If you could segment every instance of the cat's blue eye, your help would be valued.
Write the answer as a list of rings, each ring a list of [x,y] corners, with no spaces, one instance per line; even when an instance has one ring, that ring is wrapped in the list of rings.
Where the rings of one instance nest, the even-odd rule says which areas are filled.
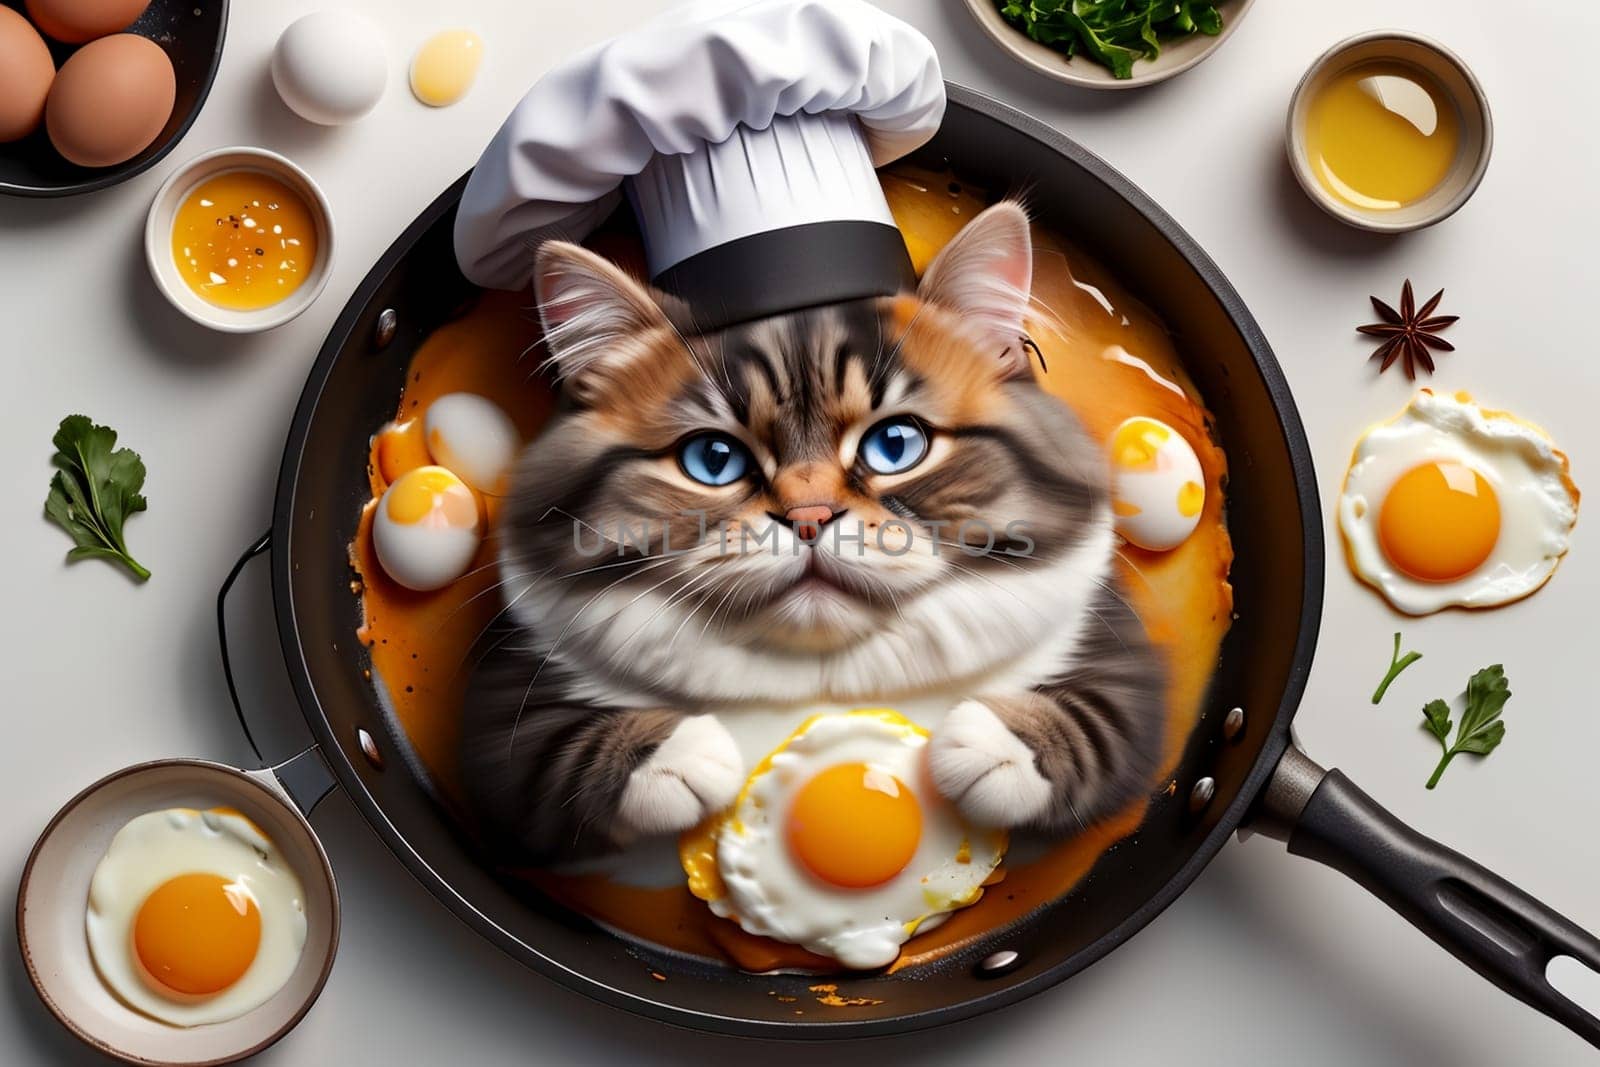
[[[884,420],[868,430],[861,440],[858,450],[859,456],[868,469],[876,473],[885,475],[901,473],[914,467],[926,456],[929,446],[927,434],[919,423],[913,418],[901,416]]]
[[[750,456],[744,445],[730,435],[719,433],[705,433],[685,441],[679,450],[679,462],[682,469],[691,479],[709,486],[725,486],[743,478],[750,468]]]

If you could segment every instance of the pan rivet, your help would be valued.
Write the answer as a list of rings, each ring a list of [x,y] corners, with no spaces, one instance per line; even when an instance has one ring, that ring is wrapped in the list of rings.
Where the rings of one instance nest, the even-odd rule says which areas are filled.
[[[1192,789],[1189,800],[1189,807],[1192,812],[1199,812],[1211,801],[1215,793],[1216,785],[1214,778],[1207,776],[1197,780]]]
[[[1242,733],[1245,721],[1245,713],[1242,707],[1234,707],[1227,714],[1223,722],[1222,727],[1225,738],[1232,740],[1237,739]]]
[[[977,970],[980,977],[997,977],[1014,969],[1020,962],[1020,954],[1012,949],[997,951],[984,958],[977,966]]]
[[[393,340],[397,326],[397,314],[393,308],[385,308],[380,313],[377,319],[374,336],[374,341],[376,348],[381,349],[385,347]]]
[[[384,770],[384,759],[372,735],[363,728],[358,728],[356,732],[359,747],[369,764],[376,770]]]

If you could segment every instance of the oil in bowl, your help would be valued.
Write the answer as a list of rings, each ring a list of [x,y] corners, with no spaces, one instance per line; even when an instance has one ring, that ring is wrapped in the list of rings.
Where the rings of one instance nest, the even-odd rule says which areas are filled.
[[[1327,213],[1348,224],[1371,231],[1397,233],[1432,225],[1451,215],[1472,196],[1487,169],[1493,137],[1489,106],[1481,86],[1462,60],[1444,46],[1421,35],[1398,31],[1374,31],[1339,42],[1314,61],[1292,96],[1286,133],[1290,167],[1305,193]]]
[[[1377,61],[1358,65],[1334,75],[1311,99],[1306,117],[1305,141],[1308,160],[1319,183],[1332,195],[1354,207],[1371,211],[1391,211],[1416,203],[1437,189],[1454,167],[1460,148],[1460,121],[1456,106],[1431,74],[1397,62]]]
[[[184,199],[175,213],[172,230],[172,254],[181,279],[201,298],[218,307],[246,311],[268,307],[289,297],[310,277],[318,255],[317,220],[305,200],[284,181],[258,170],[237,170],[220,173],[199,183]]]

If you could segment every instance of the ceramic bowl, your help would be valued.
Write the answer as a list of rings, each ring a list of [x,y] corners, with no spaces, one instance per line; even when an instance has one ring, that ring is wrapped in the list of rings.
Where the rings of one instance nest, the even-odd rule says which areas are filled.
[[[996,0],[966,0],[966,5],[990,38],[1015,60],[1046,76],[1067,84],[1099,90],[1116,90],[1137,88],[1157,83],[1187,71],[1209,56],[1231,36],[1255,0],[1223,0],[1217,6],[1224,20],[1221,31],[1216,37],[1198,34],[1162,44],[1161,54],[1154,60],[1136,60],[1131,78],[1117,80],[1107,68],[1081,55],[1070,59],[1054,49],[1033,40],[1002,17]]]
[[[1290,167],[1303,190],[1325,212],[1350,225],[1375,232],[1398,233],[1433,225],[1457,211],[1474,193],[1486,172],[1493,146],[1493,127],[1489,104],[1481,86],[1466,64],[1453,52],[1432,39],[1409,32],[1387,30],[1365,33],[1339,42],[1314,61],[1293,93],[1286,122],[1286,141]],[[1457,110],[1460,137],[1456,159],[1447,175],[1426,197],[1402,207],[1389,210],[1362,209],[1332,195],[1316,178],[1306,147],[1306,116],[1313,98],[1332,78],[1356,65],[1374,61],[1388,61],[1416,69],[1432,77]]]
[[[316,300],[328,281],[334,256],[334,227],[331,207],[318,185],[305,171],[278,153],[256,147],[226,147],[207,152],[182,165],[168,177],[157,192],[147,216],[144,238],[147,264],[159,290],[180,312],[198,323],[223,332],[250,333],[272,329],[297,317]],[[284,182],[302,196],[317,221],[318,256],[310,274],[294,292],[277,303],[253,311],[222,308],[203,299],[181,277],[170,246],[176,210],[197,184],[219,174],[240,170],[262,171]]]
[[[124,1063],[181,1067],[230,1063],[262,1051],[292,1029],[316,1001],[330,972],[339,937],[340,907],[332,870],[318,839],[270,770],[252,772],[199,760],[173,759],[142,764],[117,771],[79,793],[56,814],[38,840],[24,868],[17,900],[17,933],[26,972],[46,1007],[67,1029],[90,1046]],[[134,817],[162,808],[233,806],[253,821],[276,843],[304,889],[308,936],[299,962],[287,983],[262,1005],[232,1020],[187,1029],[161,1023],[125,1005],[100,981],[86,943],[85,911],[92,874],[115,833]]]
[[[0,194],[33,197],[60,197],[90,192],[119,184],[154,166],[176,146],[198,117],[211,88],[221,60],[228,18],[228,0],[153,0],[127,32],[147,37],[161,46],[173,63],[176,85],[174,108],[165,126],[150,145],[126,162],[103,168],[85,168],[69,162],[56,152],[42,128],[19,141],[0,145]],[[45,39],[58,69],[78,47]],[[0,0],[2,5],[23,11],[23,0]]]

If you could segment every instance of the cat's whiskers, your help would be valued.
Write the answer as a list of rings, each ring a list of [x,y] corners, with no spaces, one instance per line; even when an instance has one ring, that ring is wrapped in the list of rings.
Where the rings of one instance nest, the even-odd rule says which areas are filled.
[[[725,577],[714,570],[717,562],[724,557],[720,557],[708,563],[706,573],[710,579],[710,588],[701,592],[698,603],[686,614],[668,641],[666,646],[669,650],[675,643],[686,625],[695,618],[695,613],[701,610],[709,597],[715,595],[718,585]],[[729,593],[724,593],[723,601],[737,585],[729,582]],[[703,639],[705,632],[704,625],[699,636]]]
[[[480,599],[497,592],[516,581],[528,579],[531,586],[555,569],[558,564],[539,571],[521,571],[507,574],[503,573],[501,577],[457,605],[432,628],[431,635],[437,635],[461,612]],[[504,613],[504,608],[491,620],[489,625],[493,625]]]
[[[577,633],[581,635],[592,633],[598,628],[616,621],[621,615],[638,602],[658,589],[680,577],[676,572],[636,594],[633,598],[611,613],[579,629]],[[602,595],[634,575],[624,575],[610,583],[594,597],[590,599],[568,623],[568,628]],[[641,573],[652,571],[665,564],[673,561],[678,557],[668,556],[648,557],[654,561],[650,566],[642,568]],[[557,646],[567,633],[565,627],[556,640]]]
[[[739,575],[734,575],[731,580],[727,581],[727,590],[722,597],[707,616],[696,639],[695,649],[703,642],[713,622],[733,595],[740,590]]]
[[[503,618],[510,614],[519,602],[537,587],[537,581],[529,583],[498,612],[480,631],[468,646],[466,653],[451,675],[457,677],[471,659],[471,669],[475,669],[487,657],[507,642],[510,638],[523,632],[520,627],[508,627],[505,635],[495,641],[474,658],[472,652]]]
[[[986,549],[981,553],[973,553],[969,551],[973,546],[960,542],[955,542],[937,538],[933,538],[934,543],[942,547],[955,549],[963,555],[972,558],[984,558],[1008,567],[1020,572],[1025,572],[1026,568],[1004,553],[997,553]],[[1034,558],[1026,556],[1020,558]]]
[[[513,722],[508,745],[514,747],[517,731],[529,700],[540,676],[577,620],[595,603],[615,586],[636,576],[631,571],[613,580],[592,596],[566,623],[546,652],[531,677]],[[640,571],[648,571],[672,561],[673,557],[659,557]]]
[[[713,572],[705,571],[698,574],[690,574],[685,584],[675,591],[645,620],[636,627],[612,653],[613,658],[620,654],[636,636],[670,608],[688,598],[698,586],[714,576]],[[682,628],[694,617],[692,609],[684,613],[684,618],[667,642],[662,646],[664,652],[670,651]]]

